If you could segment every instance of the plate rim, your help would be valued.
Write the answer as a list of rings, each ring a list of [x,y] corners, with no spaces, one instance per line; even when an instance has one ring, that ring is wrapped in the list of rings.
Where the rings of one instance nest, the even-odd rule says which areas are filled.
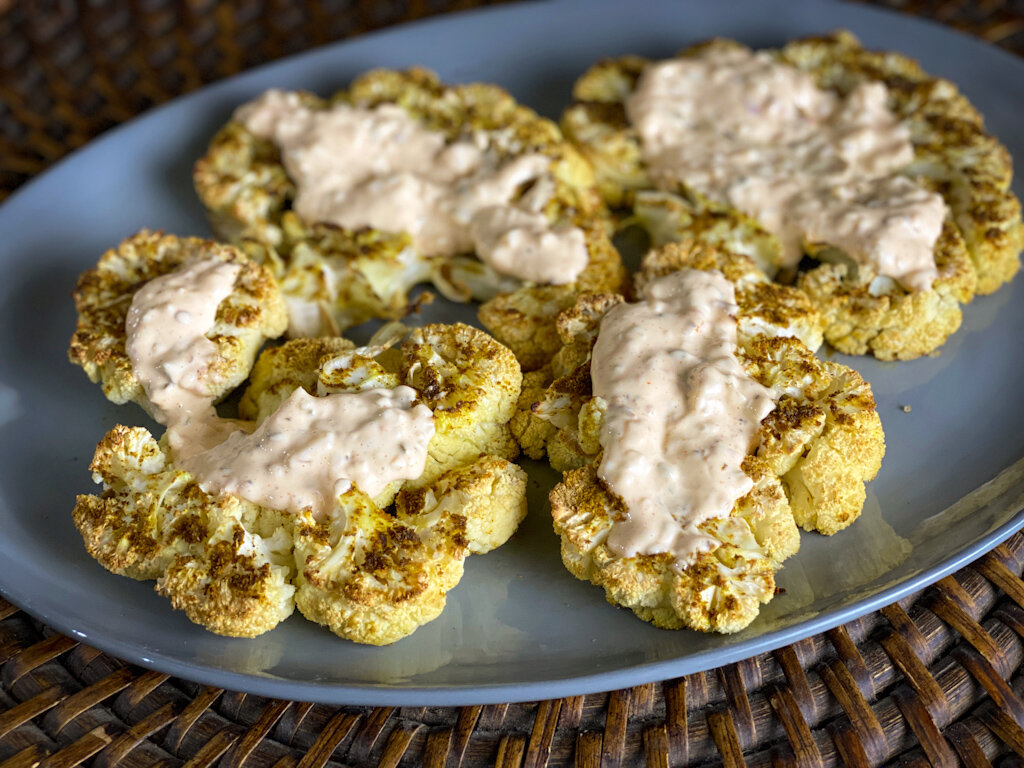
[[[136,644],[90,632],[87,636],[59,615],[38,608],[0,582],[0,596],[53,628],[128,663],[185,679],[263,696],[322,703],[364,706],[455,706],[515,702],[592,693],[653,682],[714,668],[784,646],[873,612],[964,567],[1024,527],[1024,508],[1001,524],[936,565],[848,605],[726,647],[709,649],[685,656],[584,675],[522,683],[443,685],[426,685],[382,683],[322,683],[225,670],[207,663],[187,662],[169,654],[146,652]],[[529,12],[540,3],[523,2],[510,5],[488,6],[397,24],[258,65],[170,100],[119,125],[79,147],[15,190],[0,206],[0,212],[31,193],[39,181],[59,171],[82,154],[117,139],[121,131],[133,129],[140,123],[157,118],[164,109],[183,109],[188,102],[212,90],[232,88],[250,78],[258,79],[274,68],[302,61],[358,41],[379,39],[416,27],[455,24],[468,16]],[[931,34],[952,35],[1001,55],[1015,67],[1024,64],[1018,57],[968,34],[927,19],[904,17],[903,22],[928,28]],[[889,19],[899,15],[893,10],[868,6],[853,6],[831,2],[814,4],[857,9],[855,13]],[[565,0],[551,5],[573,5],[575,0]]]
[[[1006,522],[944,562],[837,611],[768,632],[732,646],[708,650],[675,659],[647,663],[594,674],[521,683],[458,686],[369,683],[319,683],[228,671],[207,665],[184,662],[162,653],[143,654],[134,644],[85,634],[60,617],[15,602],[0,583],[0,595],[33,617],[64,634],[127,663],[197,683],[265,697],[332,705],[373,706],[468,706],[526,702],[597,693],[654,683],[717,668],[781,648],[867,615],[931,585],[975,561],[1024,527],[1024,508]],[[718,657],[712,665],[699,663],[712,655]],[[201,671],[203,679],[194,676]]]

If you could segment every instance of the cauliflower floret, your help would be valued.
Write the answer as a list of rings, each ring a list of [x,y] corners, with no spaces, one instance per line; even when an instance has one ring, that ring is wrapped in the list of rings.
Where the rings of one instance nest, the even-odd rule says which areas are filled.
[[[523,386],[516,406],[516,410],[510,421],[510,428],[513,436],[520,446],[524,454],[532,459],[540,459],[544,457],[546,444],[556,431],[556,427],[549,420],[540,418],[531,410],[534,403],[539,403],[551,381],[550,366],[536,371],[528,372],[523,375]]]
[[[574,576],[604,588],[608,602],[632,609],[639,617],[665,629],[687,628],[725,633],[736,632],[748,625],[757,615],[760,605],[775,596],[774,574],[782,560],[797,550],[798,537],[786,499],[778,480],[766,473],[758,474],[754,488],[737,505],[730,517],[712,519],[701,525],[701,530],[719,542],[717,549],[697,555],[693,561],[680,569],[671,553],[624,558],[615,554],[605,543],[615,519],[626,513],[621,502],[598,480],[595,463],[568,472],[551,493],[554,529],[561,538],[562,561]]]
[[[750,375],[764,385],[783,393],[776,408],[762,422],[757,453],[782,480],[797,524],[807,530],[830,535],[849,526],[861,513],[866,496],[865,483],[877,475],[884,453],[884,435],[870,387],[856,371],[840,364],[820,361],[795,339],[758,337],[742,345],[741,356]]]
[[[394,642],[440,614],[445,605],[447,592],[460,581],[466,555],[487,552],[508,540],[525,516],[525,473],[515,465],[496,457],[486,456],[465,467],[445,473],[432,486],[402,491],[398,498],[394,517],[383,512],[371,500],[355,491],[343,496],[341,513],[329,521],[317,522],[306,514],[298,521],[295,552],[300,574],[296,602],[303,615],[343,637],[376,646]]]
[[[252,380],[240,403],[240,415],[260,421],[277,408],[299,385],[314,395],[334,391],[357,391],[371,385],[392,388],[403,383],[419,391],[422,402],[433,411],[435,432],[428,447],[427,463],[422,475],[412,483],[418,486],[430,485],[443,473],[485,454],[514,460],[519,448],[509,428],[522,385],[522,375],[516,360],[509,350],[482,331],[464,324],[433,324],[412,330],[397,349],[384,345],[355,349],[350,344],[333,339],[297,339],[263,353],[255,366]]]
[[[882,360],[913,359],[936,349],[959,328],[962,319],[961,304],[969,302],[974,295],[975,271],[957,227],[947,219],[934,251],[940,275],[929,291],[906,292],[893,279],[875,274],[870,267],[854,264],[832,249],[816,253],[823,263],[799,274],[798,289],[786,288],[793,301],[811,308],[820,316],[822,328],[817,331],[817,343],[800,336],[814,350],[820,344],[822,329],[827,342],[845,354],[871,354]],[[760,228],[747,217],[731,209],[716,211],[707,230],[706,219],[698,217],[686,199],[668,193],[636,193],[638,219],[655,230],[652,239],[656,244],[676,241],[717,245],[721,254],[749,254],[759,266],[778,263],[778,243],[774,236],[761,237]],[[775,296],[783,286],[766,282],[765,287]]]
[[[109,571],[141,580],[158,579],[157,589],[192,620],[218,634],[249,638],[271,629],[291,614],[293,607],[291,524],[283,514],[230,496],[215,497],[205,493],[188,473],[174,468],[162,449],[146,429],[117,426],[99,444],[90,468],[105,490],[101,496],[79,495],[72,515],[90,554]]]
[[[512,535],[526,514],[526,474],[509,461],[518,449],[507,428],[522,384],[518,365],[512,353],[476,328],[434,325],[412,331],[398,349],[391,347],[407,329],[384,328],[377,343],[358,348],[341,338],[297,339],[262,353],[239,408],[251,428],[269,416],[299,387],[318,395],[408,384],[419,389],[423,401],[434,411],[435,428],[424,473],[414,480],[392,482],[372,499],[354,487],[340,497],[326,519],[315,519],[310,509],[293,516],[231,496],[206,494],[190,474],[177,468],[146,430],[117,427],[100,443],[91,469],[104,494],[79,497],[73,516],[91,555],[115,573],[157,581],[157,590],[193,621],[223,635],[252,636],[268,630],[289,615],[295,603],[305,616],[358,643],[392,643],[441,613],[447,592],[460,580],[465,556],[499,547]],[[401,490],[392,513],[384,510]]]
[[[824,262],[801,273],[799,284],[825,317],[825,339],[842,353],[871,354],[883,360],[909,360],[934,351],[961,325],[961,304],[970,302],[975,293],[989,294],[1016,274],[1024,238],[1019,201],[1009,188],[1012,164],[1005,147],[985,132],[982,118],[950,82],[926,75],[916,63],[898,54],[865,51],[849,32],[842,33],[790,43],[774,53],[781,61],[807,71],[822,87],[845,95],[863,82],[881,82],[889,88],[889,108],[909,126],[916,159],[902,172],[943,197],[951,212],[934,250],[939,277],[928,291],[907,292],[893,280],[856,266],[837,250],[808,247],[808,255]],[[633,206],[637,220],[648,229],[656,246],[675,239],[694,240],[750,256],[772,276],[779,262],[779,241],[756,222],[729,207],[715,204],[687,189],[657,193],[644,165],[639,139],[627,120],[624,105],[648,61],[632,56],[598,63],[578,80],[574,89],[575,103],[563,114],[562,129],[594,166],[599,189],[612,207]],[[717,39],[679,54],[685,56],[708,46],[737,47],[738,43]]]
[[[434,525],[410,526],[381,510],[365,496],[353,490],[345,499],[337,515],[321,523],[304,514],[296,521],[295,557],[299,568],[296,603],[305,617],[329,628],[334,634],[363,643],[378,645],[394,642],[437,617],[445,607],[446,593],[460,581],[467,549],[464,532],[465,519],[445,514],[437,518]]]
[[[508,427],[520,393],[522,377],[517,361],[509,350],[478,329],[462,324],[448,326],[435,324],[414,330],[403,344],[399,375],[402,382],[418,390],[424,402],[434,413],[435,433],[428,447],[427,464],[420,478],[412,482],[416,487],[429,484],[446,471],[486,454],[513,460],[518,454],[518,448]]]
[[[699,195],[688,195],[649,190],[635,192],[633,210],[637,221],[649,234],[652,246],[657,248],[672,242],[691,240],[716,247],[727,252],[749,256],[768,278],[777,273],[781,246],[777,237],[762,226],[754,219],[731,207],[718,204]]]
[[[525,471],[510,461],[494,456],[487,455],[462,468],[451,470],[442,475],[430,486],[405,487],[396,500],[398,518],[419,525],[443,515],[460,515],[465,518],[465,535],[469,551],[475,554],[484,554],[504,544],[511,536],[525,517],[527,510],[524,491],[527,479]]]
[[[217,364],[203,376],[203,384],[215,398],[220,399],[245,379],[264,340],[282,335],[287,324],[287,311],[272,275],[263,267],[247,258],[235,248],[196,238],[183,238],[142,230],[102,256],[95,268],[80,275],[74,294],[79,321],[70,343],[69,359],[84,369],[92,381],[101,383],[105,395],[114,403],[137,402],[150,412],[152,408],[134,371],[126,350],[125,320],[135,292],[150,279],[172,272],[191,258],[208,258],[241,265],[232,294],[218,306],[215,326],[205,335],[218,347]]]
[[[1013,162],[1006,148],[985,130],[983,118],[951,82],[928,75],[915,61],[896,54],[864,50],[854,35],[841,31],[831,35],[788,43],[779,52],[780,59],[813,75],[820,86],[846,93],[864,81],[879,81],[889,86],[890,108],[909,125],[916,157],[906,174],[925,181],[942,194],[950,208],[976,272],[974,292],[987,296],[1013,277],[1020,267],[1019,254],[1024,246],[1024,229],[1019,201],[1010,188]]]
[[[452,141],[484,137],[503,160],[537,152],[549,158],[554,191],[542,210],[551,223],[576,225],[584,231],[590,263],[574,283],[551,290],[498,272],[474,258],[463,255],[426,257],[413,246],[409,233],[386,233],[371,229],[353,231],[322,223],[301,221],[291,208],[296,192],[273,142],[256,136],[238,121],[230,121],[213,139],[206,155],[197,162],[194,175],[195,188],[209,212],[211,224],[222,237],[242,245],[250,256],[268,265],[280,282],[291,312],[290,335],[331,335],[372,317],[399,319],[410,311],[409,290],[418,283],[432,281],[443,295],[457,301],[479,300],[498,303],[481,315],[483,323],[530,368],[544,363],[546,327],[580,290],[621,291],[627,275],[607,237],[606,212],[589,165],[562,136],[556,124],[521,106],[500,87],[480,84],[445,86],[428,70],[414,68],[407,71],[375,70],[356,79],[349,90],[324,101],[310,94],[299,95],[305,107],[325,109],[339,102],[368,107],[387,103],[400,105],[416,120]],[[552,296],[558,306],[536,311]]]
[[[563,346],[545,369],[534,374],[518,405],[515,433],[532,456],[547,452],[551,465],[565,475],[551,495],[555,529],[562,539],[562,559],[573,575],[603,587],[610,602],[629,607],[640,617],[666,628],[688,627],[708,631],[733,632],[747,625],[773,594],[775,569],[798,548],[797,526],[831,535],[859,517],[865,498],[864,484],[878,472],[884,450],[884,437],[869,385],[853,370],[835,363],[819,361],[801,338],[821,342],[821,320],[798,291],[769,283],[750,258],[693,243],[671,244],[648,254],[637,278],[639,286],[679,268],[718,269],[737,287],[738,356],[750,376],[779,395],[776,406],[761,422],[755,445],[741,467],[754,483],[753,491],[738,501],[729,516],[704,522],[700,528],[720,544],[681,567],[671,554],[619,557],[604,542],[615,519],[627,513],[621,500],[600,481],[595,470],[601,458],[600,436],[607,404],[593,394],[589,358],[604,315],[623,298],[607,294],[588,294],[559,316],[557,325]]]
[[[348,328],[374,318],[401,318],[416,308],[408,295],[413,286],[431,280],[434,266],[414,249],[410,237],[404,233],[386,233],[371,229],[354,231],[317,223],[306,225],[290,210],[281,215],[280,231],[273,240],[259,239],[248,233],[244,239],[235,240],[250,258],[268,267],[278,281],[288,307],[288,335],[293,338],[307,336],[335,336]]]
[[[462,561],[469,552],[484,553],[508,540],[525,515],[525,473],[503,457],[514,458],[517,448],[507,428],[522,384],[518,366],[511,352],[477,329],[459,324],[451,326],[433,325],[413,330],[396,351],[384,344],[334,352],[328,339],[294,340],[271,352],[276,358],[266,364],[275,376],[255,376],[243,402],[260,402],[263,410],[271,410],[291,392],[287,383],[314,391],[353,391],[370,386],[394,387],[401,383],[414,387],[434,414],[435,431],[428,447],[427,463],[420,478],[402,483],[393,518],[380,509],[390,498],[372,500],[354,490],[342,498],[342,513],[335,519],[318,523],[309,518],[300,523],[295,543],[300,575],[297,602],[301,613],[344,637],[373,645],[393,642],[441,613],[447,592],[462,578]],[[398,483],[385,492],[393,496]]]
[[[640,144],[630,128],[624,105],[649,60],[638,56],[625,56],[620,58],[603,60],[594,65],[577,80],[573,88],[574,103],[562,114],[561,125],[564,135],[573,142],[594,168],[598,189],[605,200],[612,208],[624,208],[632,206],[635,191],[652,187],[642,161]]]
[[[273,628],[293,613],[295,590],[290,577],[293,568],[291,531],[280,527],[273,536],[266,538],[250,533],[236,521],[229,518],[218,525],[197,557],[177,556],[157,582],[156,591],[169,599],[173,608],[184,611],[190,620],[218,634],[236,637],[255,637]]]
[[[882,360],[909,360],[931,353],[943,344],[960,326],[962,319],[961,304],[969,302],[973,297],[976,278],[973,264],[966,254],[959,231],[948,219],[936,245],[935,257],[940,276],[929,291],[905,292],[890,278],[874,274],[868,267],[843,263],[825,263],[800,275],[797,284],[826,318],[825,339],[839,351],[848,354],[871,354]]]

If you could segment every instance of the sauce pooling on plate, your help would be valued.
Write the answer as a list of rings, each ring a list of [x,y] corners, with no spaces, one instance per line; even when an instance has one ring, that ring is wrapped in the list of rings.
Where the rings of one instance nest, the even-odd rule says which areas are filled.
[[[721,273],[686,269],[647,284],[642,302],[616,305],[603,317],[590,364],[594,395],[607,402],[600,438],[603,454],[598,469],[599,478],[626,503],[627,517],[613,525],[606,544],[621,557],[669,552],[681,563],[718,545],[697,528],[702,521],[729,515],[736,500],[747,494],[754,484],[740,467],[756,436],[761,419],[774,408],[773,392],[750,378],[736,356],[737,335],[736,306],[733,286]]]
[[[241,423],[217,417],[210,385],[218,360],[217,346],[205,335],[214,327],[218,305],[231,294],[240,266],[214,259],[191,261],[174,272],[152,279],[136,292],[126,319],[126,345],[133,368],[153,406],[156,419],[167,426],[167,436],[177,464],[195,476],[204,492],[233,495],[272,508],[295,512],[309,508],[320,518],[335,510],[337,497],[354,486],[374,497],[394,480],[416,478],[423,472],[434,427],[432,411],[418,401],[418,392],[407,386],[314,396],[299,388],[249,435]]]
[[[310,109],[297,94],[273,90],[239,108],[234,117],[254,135],[274,141],[281,151],[283,163],[298,192],[292,207],[305,222],[325,222],[348,228],[370,227],[387,232],[408,232],[419,250],[426,256],[446,256],[471,251],[497,271],[532,282],[560,285],[572,283],[587,264],[589,259],[582,230],[570,225],[551,225],[543,211],[555,191],[548,157],[531,152],[511,159],[501,159],[483,132],[449,144],[444,134],[428,129],[395,104],[383,104],[369,109],[338,104],[326,109]]]
[[[776,61],[768,54],[741,49],[710,48],[695,55],[649,65],[626,104],[629,119],[640,137],[644,159],[656,184],[671,190],[680,182],[713,200],[732,206],[756,219],[781,239],[783,266],[796,266],[806,243],[836,247],[857,263],[872,266],[877,273],[896,279],[907,290],[928,290],[938,275],[933,251],[947,212],[943,198],[898,173],[915,159],[909,131],[887,108],[887,89],[880,83],[860,84],[845,99],[817,87],[810,75]]]

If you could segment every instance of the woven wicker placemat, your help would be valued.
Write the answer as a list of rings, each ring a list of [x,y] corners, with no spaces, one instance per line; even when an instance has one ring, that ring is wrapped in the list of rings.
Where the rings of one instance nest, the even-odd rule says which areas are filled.
[[[210,688],[131,666],[46,628],[11,605],[0,602],[0,766],[48,765],[145,766],[155,763],[236,766],[472,766],[497,765],[502,767],[675,765],[780,766],[924,766],[987,765],[997,755],[1010,755],[1009,765],[1024,765],[1024,705],[1021,697],[1024,624],[1024,535],[1017,534],[979,560],[917,595],[833,630],[776,651],[707,672],[624,690],[531,703],[461,707],[342,707],[275,700]]]
[[[631,689],[541,702],[473,707],[338,707],[268,699],[206,687],[138,668],[60,635],[0,599],[0,768],[11,766],[381,766],[620,766],[742,765],[757,766],[1024,766],[1024,579],[1024,535],[1018,534],[970,566],[917,595],[867,617],[785,648],[711,671]],[[39,2],[0,0],[0,199],[74,148],[149,107],[256,64],[391,23],[483,3],[434,0],[320,0],[297,6],[285,0],[107,0]],[[937,20],[1024,54],[1024,0],[888,0],[876,3]]]

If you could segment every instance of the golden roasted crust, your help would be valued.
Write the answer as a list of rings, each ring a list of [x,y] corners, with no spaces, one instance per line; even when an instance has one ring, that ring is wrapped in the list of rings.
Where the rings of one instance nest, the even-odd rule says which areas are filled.
[[[781,560],[796,550],[798,539],[781,487],[776,479],[765,475],[729,518],[714,519],[702,525],[702,531],[720,541],[720,546],[711,552],[698,554],[693,561],[680,569],[671,554],[618,557],[604,542],[615,519],[623,513],[620,501],[606,490],[596,474],[595,463],[568,472],[550,495],[555,532],[560,536],[563,562],[574,576],[604,588],[608,602],[629,608],[641,618],[665,629],[685,628],[726,633],[738,631],[755,619],[761,605],[774,597],[774,574]]]
[[[404,489],[398,497],[394,516],[383,512],[365,497],[349,499],[343,518],[317,523],[307,516],[300,520],[296,530],[295,553],[300,572],[296,602],[303,615],[343,637],[374,645],[392,643],[439,615],[445,606],[447,592],[460,581],[466,555],[486,552],[506,542],[526,515],[525,473],[515,465],[497,457],[486,456],[445,473],[431,485]]]
[[[562,559],[572,574],[603,587],[610,602],[629,607],[640,617],[666,628],[688,627],[706,631],[733,632],[746,626],[773,594],[773,575],[780,562],[798,548],[797,526],[831,535],[852,523],[861,512],[865,496],[864,484],[878,472],[884,450],[884,437],[870,388],[855,371],[835,363],[819,361],[799,336],[820,340],[821,321],[800,293],[769,282],[750,258],[693,243],[678,243],[654,251],[645,258],[638,280],[639,285],[680,268],[718,269],[736,285],[739,306],[737,354],[752,377],[781,395],[774,410],[761,423],[756,446],[742,466],[755,483],[752,492],[737,502],[729,516],[704,523],[704,531],[719,541],[718,548],[680,566],[671,554],[619,557],[603,543],[616,516],[625,513],[621,502],[596,476],[605,403],[591,394],[590,355],[603,315],[623,298],[607,294],[587,294],[559,316],[557,324],[563,346],[543,370],[529,375],[513,424],[525,452],[537,459],[546,451],[552,466],[566,474],[551,495],[555,529],[562,539]]]
[[[781,478],[796,522],[804,529],[831,535],[849,526],[860,516],[865,498],[865,484],[879,472],[885,448],[883,431],[869,384],[853,369],[833,362],[822,362],[795,339],[758,337],[742,345],[741,357],[750,375],[764,385],[784,393],[775,410],[762,421],[756,454],[772,474]]]
[[[414,330],[403,344],[399,373],[401,380],[419,391],[424,402],[434,413],[435,432],[428,447],[428,458],[422,476],[411,483],[414,487],[431,483],[446,471],[484,455],[491,455],[510,460],[518,456],[518,447],[508,427],[521,389],[522,377],[518,363],[510,351],[480,330],[464,324],[445,325],[433,324]]]
[[[396,500],[396,514],[399,520],[422,521],[447,513],[461,516],[465,522],[463,532],[469,552],[483,554],[500,546],[510,538],[527,514],[525,491],[527,475],[519,466],[505,459],[491,455],[484,455],[472,462],[447,471],[429,486],[405,486]]]
[[[531,409],[534,403],[539,403],[552,379],[550,366],[539,370],[528,372],[523,375],[523,386],[510,425],[511,433],[527,457],[537,460],[544,458],[547,443],[557,431],[555,426],[549,422],[536,416]]]
[[[382,511],[363,495],[354,493],[339,518],[319,523],[308,516],[300,517],[296,527],[295,554],[298,570],[296,604],[305,617],[327,627],[337,635],[363,643],[378,645],[394,642],[440,614],[444,607],[447,592],[457,584],[462,575],[464,558],[468,554],[464,517],[444,513],[427,525],[413,526]]]
[[[308,336],[319,321],[319,330],[334,333],[373,317],[400,318],[409,311],[409,290],[416,284],[432,280],[443,295],[457,301],[501,299],[513,305],[539,300],[533,294],[547,289],[499,274],[477,260],[463,256],[427,259],[416,252],[407,234],[365,230],[354,232],[323,224],[301,222],[289,208],[295,192],[273,143],[255,136],[233,120],[214,137],[206,155],[195,164],[194,184],[209,213],[214,230],[230,241],[242,243],[251,256],[271,266],[295,312],[304,316],[298,332]],[[414,118],[454,141],[472,130],[489,133],[499,154],[510,158],[527,152],[549,156],[556,189],[545,210],[551,221],[572,223],[585,229],[592,263],[574,286],[566,286],[554,293],[575,293],[599,282],[602,290],[620,290],[626,277],[617,253],[607,240],[606,209],[595,187],[591,167],[563,137],[555,123],[516,103],[506,91],[489,84],[445,85],[429,70],[414,68],[406,71],[374,70],[354,80],[350,89],[325,100],[306,93],[305,100],[315,109],[342,102],[366,106],[395,102]],[[515,319],[507,330],[498,323],[487,326],[527,360],[539,355],[521,329],[540,322],[531,315],[529,320]]]
[[[884,360],[911,359],[936,350],[960,324],[960,304],[969,302],[975,293],[989,294],[1016,274],[1024,238],[1020,203],[1009,188],[1012,166],[1006,149],[985,131],[982,118],[950,82],[925,74],[915,62],[898,54],[866,51],[849,32],[794,42],[775,52],[781,60],[809,72],[821,86],[844,94],[863,81],[882,81],[889,89],[889,107],[909,125],[916,158],[904,173],[943,195],[952,214],[935,250],[941,276],[930,291],[907,293],[892,280],[840,265],[824,264],[803,274],[800,283],[828,320],[825,338],[843,353],[875,355]],[[599,62],[575,83],[574,102],[562,117],[563,131],[593,164],[603,196],[613,207],[634,206],[638,220],[648,228],[656,246],[674,239],[692,239],[753,257],[760,267],[769,269],[778,263],[778,242],[750,218],[681,189],[681,194],[654,191],[643,163],[639,143],[628,123],[623,105],[648,61],[634,56]],[[737,46],[733,41],[715,40],[704,45]]]
[[[298,386],[316,394],[398,386],[401,380],[416,388],[434,415],[435,428],[424,473],[414,480],[393,482],[372,500],[355,488],[341,496],[327,520],[314,520],[309,509],[296,516],[258,506],[231,495],[207,495],[188,472],[174,468],[168,455],[144,428],[114,427],[98,446],[91,468],[103,493],[79,496],[72,516],[90,554],[110,571],[139,579],[157,579],[156,589],[195,622],[219,634],[252,637],[274,627],[297,606],[305,616],[358,643],[383,644],[398,640],[441,612],[447,591],[460,580],[464,557],[498,547],[512,535],[526,514],[526,474],[509,460],[519,452],[508,428],[523,378],[513,354],[480,330],[464,325],[431,325],[412,331],[397,350],[384,345],[359,348],[341,338],[296,339],[262,352],[238,410],[253,425],[270,415]],[[385,510],[401,489],[394,512]]]
[[[204,380],[212,395],[219,399],[244,380],[263,341],[280,335],[286,327],[287,313],[273,276],[260,265],[248,259],[236,248],[196,238],[184,238],[143,230],[102,255],[96,267],[81,275],[73,293],[79,320],[69,346],[69,360],[84,369],[92,381],[101,383],[105,395],[115,403],[136,402],[149,410],[149,404],[125,350],[126,336],[125,321],[134,293],[149,280],[173,271],[191,258],[211,258],[241,265],[232,294],[219,305],[215,325],[207,335],[218,347],[219,359],[216,368]]]
[[[176,469],[146,429],[115,426],[98,445],[91,467],[96,481],[104,483],[103,495],[79,495],[72,515],[90,555],[110,571],[138,579],[157,579],[157,591],[169,598],[175,608],[185,610],[190,619],[218,634],[239,637],[253,637],[272,628],[292,612],[294,589],[290,583],[291,560],[277,551],[284,540],[290,549],[290,522],[282,515],[230,496],[214,497],[205,493],[188,473]]]

